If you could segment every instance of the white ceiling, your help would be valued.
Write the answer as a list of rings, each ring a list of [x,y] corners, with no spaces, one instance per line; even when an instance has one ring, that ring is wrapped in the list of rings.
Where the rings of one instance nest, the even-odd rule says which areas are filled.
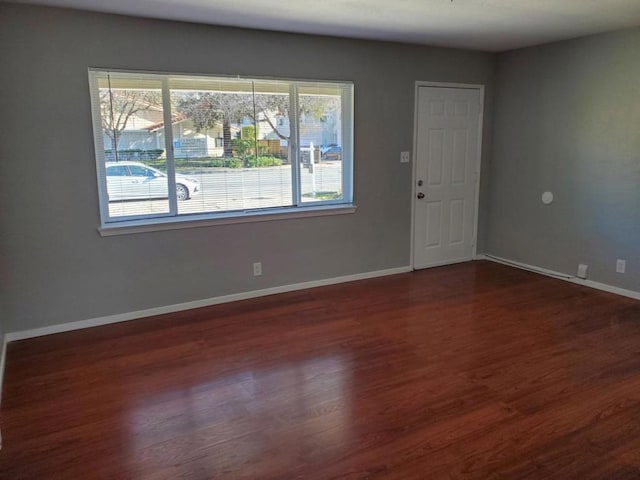
[[[358,38],[395,41],[490,51],[501,51],[564,39],[640,25],[640,0],[239,0],[16,0],[20,2],[65,7],[146,17],[179,20],[201,23]]]

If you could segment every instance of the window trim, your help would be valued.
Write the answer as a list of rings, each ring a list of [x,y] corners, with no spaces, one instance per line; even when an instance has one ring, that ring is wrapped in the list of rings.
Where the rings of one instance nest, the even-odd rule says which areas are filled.
[[[91,105],[98,192],[100,209],[100,226],[98,230],[101,236],[108,236],[125,234],[241,223],[356,213],[357,207],[353,200],[354,169],[353,140],[355,126],[354,109],[354,82],[347,80],[326,80],[239,75],[234,75],[117,69],[89,66],[88,75]],[[109,217],[106,177],[104,170],[104,136],[99,108],[99,91],[97,75],[105,72],[127,75],[155,76],[162,86],[164,125],[171,125],[170,90],[170,80],[172,76],[222,78],[227,79],[292,82],[290,86],[291,124],[293,149],[298,155],[299,131],[297,110],[299,86],[308,83],[321,83],[350,85],[350,95],[343,91],[341,100],[342,116],[342,149],[343,153],[342,189],[343,197],[348,200],[327,200],[307,204],[300,201],[296,204],[299,195],[301,167],[292,168],[292,193],[293,205],[263,209],[255,209],[239,211],[227,211],[218,213],[208,212],[178,215],[175,189],[169,188],[168,212],[126,216],[121,219]],[[167,162],[168,184],[175,184],[175,168],[173,150],[173,129],[166,129],[164,137]],[[348,161],[344,161],[344,151],[349,151]]]
[[[351,214],[356,213],[358,207],[354,204],[346,204],[336,204],[282,208],[223,213],[213,215],[209,214],[197,214],[168,217],[147,218],[109,223],[97,229],[102,237],[160,231],[234,224],[294,219],[324,216]]]

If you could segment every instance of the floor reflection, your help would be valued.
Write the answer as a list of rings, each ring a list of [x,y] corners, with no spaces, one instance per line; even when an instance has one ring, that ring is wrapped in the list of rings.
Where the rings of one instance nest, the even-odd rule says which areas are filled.
[[[146,397],[131,410],[129,434],[132,447],[139,453],[132,461],[130,468],[141,473],[171,467],[175,459],[192,459],[201,473],[211,475],[248,466],[274,454],[276,448],[280,451],[288,449],[298,453],[290,459],[300,458],[319,450],[326,451],[339,448],[349,442],[351,431],[351,389],[352,363],[346,354],[306,359],[295,363],[280,364],[270,368],[252,370],[197,384],[185,389],[168,391]]]

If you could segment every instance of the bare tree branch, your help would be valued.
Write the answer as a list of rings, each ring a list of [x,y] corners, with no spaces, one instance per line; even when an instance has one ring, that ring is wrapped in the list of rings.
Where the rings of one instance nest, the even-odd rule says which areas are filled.
[[[153,90],[125,90],[102,88],[100,91],[100,102],[102,125],[103,130],[110,139],[112,144],[112,152],[117,156],[118,143],[121,132],[125,130],[130,119],[139,112],[154,109],[162,109],[162,103],[161,92]]]

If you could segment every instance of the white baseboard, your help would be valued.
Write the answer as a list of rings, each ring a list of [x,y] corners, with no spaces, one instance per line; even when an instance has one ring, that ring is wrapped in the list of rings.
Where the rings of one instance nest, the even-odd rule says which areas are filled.
[[[403,273],[413,271],[410,266],[401,267],[376,271],[318,280],[263,289],[193,301],[177,304],[118,314],[27,330],[5,333],[5,344],[9,342],[52,334],[104,325],[142,318],[209,306],[236,301],[318,287]]]
[[[627,297],[633,299],[640,300],[640,292],[621,288],[586,279],[582,279],[574,276],[551,270],[491,255],[485,254],[476,255],[475,260],[486,260],[518,268],[576,284]]]

